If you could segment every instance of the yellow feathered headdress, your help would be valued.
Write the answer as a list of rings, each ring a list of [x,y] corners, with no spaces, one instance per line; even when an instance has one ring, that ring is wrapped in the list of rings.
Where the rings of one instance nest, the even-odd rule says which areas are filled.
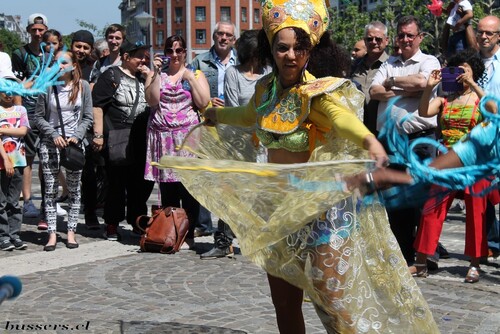
[[[263,27],[270,43],[272,43],[275,34],[282,29],[289,27],[295,27],[300,28],[309,33],[312,44],[316,45],[327,28],[329,23],[328,10],[327,11],[328,1],[322,0],[315,0],[311,1],[303,0],[262,0],[261,2],[263,21]]]

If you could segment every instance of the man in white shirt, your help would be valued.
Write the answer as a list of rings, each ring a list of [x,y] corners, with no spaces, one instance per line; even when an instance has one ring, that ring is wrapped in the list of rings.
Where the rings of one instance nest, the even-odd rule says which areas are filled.
[[[397,40],[402,54],[395,56],[391,56],[379,69],[375,76],[369,92],[371,100],[379,100],[378,115],[385,113],[389,99],[401,95],[401,99],[396,102],[392,108],[391,115],[396,118],[399,130],[407,134],[410,140],[422,137],[435,137],[436,123],[436,117],[426,118],[418,116],[418,108],[421,94],[425,87],[429,76],[432,71],[441,67],[437,58],[423,53],[419,47],[424,37],[421,29],[419,20],[413,16],[404,16],[398,20],[397,29]],[[389,212],[389,222],[408,264],[412,264],[414,260],[414,253],[413,244],[415,232],[420,220],[420,206],[406,209],[400,209]],[[432,157],[435,153],[433,147],[423,145],[416,150],[421,157]],[[409,114],[413,115],[400,125],[398,121]],[[380,120],[376,130],[380,130],[382,124]]]

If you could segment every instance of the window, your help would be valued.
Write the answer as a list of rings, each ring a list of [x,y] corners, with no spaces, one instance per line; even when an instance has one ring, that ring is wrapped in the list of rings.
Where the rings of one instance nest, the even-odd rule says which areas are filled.
[[[182,37],[183,35],[183,31],[182,29],[178,29],[175,31],[175,35],[180,36]]]
[[[204,29],[196,29],[196,44],[205,44],[206,42],[206,30]]]
[[[242,7],[241,10],[241,21],[243,22],[247,22],[247,9],[246,7]]]
[[[156,23],[159,24],[163,24],[164,19],[163,16],[163,8],[157,8],[156,13]]]
[[[158,46],[162,46],[164,43],[164,32],[161,30],[160,30],[156,32],[156,45]]]
[[[254,23],[260,23],[260,10],[258,9],[254,9]]]
[[[231,14],[230,7],[221,7],[221,21],[227,22],[231,22]]]
[[[195,10],[195,21],[199,22],[203,22],[206,21],[206,8],[204,7],[196,7]]]
[[[179,23],[183,22],[183,8],[181,7],[175,7],[175,23]]]

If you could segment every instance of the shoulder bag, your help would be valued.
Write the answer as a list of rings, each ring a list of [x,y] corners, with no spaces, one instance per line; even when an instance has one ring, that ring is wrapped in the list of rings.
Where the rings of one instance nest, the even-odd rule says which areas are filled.
[[[168,208],[159,209],[154,212],[152,217],[144,216],[139,216],[136,221],[136,226],[143,232],[140,242],[140,249],[144,252],[153,252],[171,254],[178,252],[186,237],[189,227],[189,223],[187,215],[183,208],[167,207]]]
[[[69,145],[64,148],[60,150],[60,165],[64,167],[69,170],[74,171],[82,170],[85,164],[85,154],[83,148],[77,144],[70,143]],[[58,115],[62,134],[62,137],[66,139],[63,120],[62,113],[58,96],[57,86],[53,86]]]
[[[127,165],[132,161],[131,150],[129,143],[130,137],[131,128],[115,129],[111,123],[108,118],[107,123],[109,129],[108,134],[107,144],[108,150],[108,157],[110,164],[115,165]],[[133,123],[137,109],[138,104],[139,100],[139,83],[137,79],[135,80],[136,86],[136,90],[137,94],[131,112],[128,117],[124,122],[128,124]]]

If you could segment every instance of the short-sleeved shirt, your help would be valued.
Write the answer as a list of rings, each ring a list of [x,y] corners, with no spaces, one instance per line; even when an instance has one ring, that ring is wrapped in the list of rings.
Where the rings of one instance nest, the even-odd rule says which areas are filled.
[[[417,74],[422,74],[427,80],[431,72],[436,69],[440,69],[440,64],[437,58],[433,56],[425,54],[420,50],[414,55],[405,61],[399,56],[390,56],[388,60],[381,66],[375,75],[371,87],[375,85],[382,85],[387,78],[405,76]],[[411,118],[405,121],[402,125],[402,129],[405,133],[410,134],[420,131],[435,128],[437,125],[436,116],[428,118],[418,116],[418,108],[420,101],[420,97],[401,97],[393,107],[392,112],[396,117],[396,124],[399,124],[399,121],[408,114],[413,114]],[[388,105],[389,101],[380,101],[378,108],[378,116],[384,113]],[[377,124],[377,130],[381,130],[382,124]],[[433,91],[432,98],[436,96],[436,90]],[[399,88],[392,88],[396,90]]]
[[[18,137],[2,135],[1,138],[6,153],[14,167],[25,167],[26,165],[25,145],[23,137]],[[26,109],[24,106],[15,105],[13,110],[7,110],[1,107],[0,108],[0,128],[18,128],[23,127],[30,128]],[[2,171],[5,167],[2,159],[0,159],[0,168]]]
[[[496,97],[500,96],[500,48],[491,58],[483,58],[483,60],[485,67],[486,78],[483,89],[485,90],[486,94],[496,96]]]
[[[225,106],[235,107],[247,105],[249,101],[253,95],[255,91],[255,85],[258,79],[271,72],[271,67],[265,67],[262,74],[254,79],[250,79],[238,70],[237,66],[230,66],[226,71],[224,82],[224,86]]]
[[[455,26],[458,21],[462,17],[457,13],[458,7],[462,7],[463,12],[470,11],[474,10],[473,9],[472,4],[467,0],[462,0],[457,4],[453,7],[447,20],[446,23],[453,27]],[[458,31],[462,31],[466,29],[465,25],[461,25],[461,26],[458,30]],[[470,20],[468,22],[470,25]]]
[[[36,55],[32,52],[28,45],[28,43],[20,48],[13,51],[11,59],[12,59],[12,69],[17,78],[21,80],[26,80],[30,78],[35,72],[38,66],[41,66],[43,59],[43,53]],[[33,115],[34,114],[37,98],[32,96],[23,97],[23,106],[25,106],[29,115]]]
[[[119,68],[117,72],[112,67],[102,73],[92,91],[93,106],[102,108],[104,113],[104,133],[107,134],[109,130],[109,125],[108,121],[112,123],[113,129],[117,129],[130,128],[132,122],[126,122],[132,110],[137,94],[139,99],[135,117],[145,111],[147,107],[147,103],[145,99],[144,88],[144,84],[143,79],[133,78],[126,74]],[[120,75],[119,83],[116,87],[116,81],[114,77],[115,73]],[[139,90],[136,89],[136,80],[139,80]]]

